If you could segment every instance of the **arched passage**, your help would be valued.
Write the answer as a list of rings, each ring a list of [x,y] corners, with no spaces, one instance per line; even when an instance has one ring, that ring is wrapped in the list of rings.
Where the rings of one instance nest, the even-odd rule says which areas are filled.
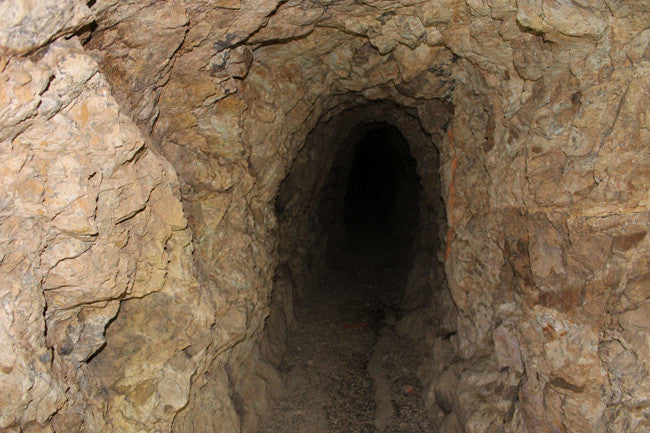
[[[404,249],[409,247],[419,221],[418,203],[421,187],[415,166],[415,162],[410,153],[407,142],[396,128],[386,124],[379,124],[370,129],[356,144],[344,197],[343,220],[348,240],[370,247],[369,243],[383,242],[382,248],[392,250],[395,255],[402,253]]]
[[[280,257],[272,310],[267,323],[266,352],[282,374],[286,388],[284,397],[273,404],[259,431],[363,431],[364,425],[396,426],[402,424],[414,428],[433,429],[419,391],[423,388],[416,373],[424,355],[420,327],[433,320],[427,306],[432,292],[430,275],[418,271],[418,262],[432,263],[439,245],[437,233],[444,231],[444,209],[440,195],[435,138],[423,131],[417,119],[386,102],[352,109],[318,124],[307,139],[280,188],[276,204],[279,223]]]

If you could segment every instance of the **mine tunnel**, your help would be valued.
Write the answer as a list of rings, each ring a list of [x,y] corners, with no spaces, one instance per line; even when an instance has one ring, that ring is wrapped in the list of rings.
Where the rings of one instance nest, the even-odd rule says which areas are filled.
[[[386,242],[379,249],[394,252],[396,259],[409,250],[410,245],[419,221],[418,201],[421,188],[415,167],[415,162],[410,153],[408,144],[398,130],[388,125],[379,125],[365,133],[355,146],[352,164],[345,190],[343,208],[343,222],[346,238],[350,241],[356,238],[360,244],[369,243],[374,239]],[[402,252],[398,249],[402,244]]]
[[[287,398],[276,402],[262,422],[261,431],[365,431],[368,425],[376,425],[384,431],[414,431],[434,428],[420,395],[422,386],[416,372],[426,350],[411,338],[431,317],[414,317],[404,320],[404,316],[422,309],[431,299],[433,290],[425,272],[412,272],[414,261],[436,263],[434,251],[440,248],[440,240],[435,236],[446,229],[437,173],[430,173],[413,157],[412,150],[428,153],[428,159],[437,160],[435,144],[416,122],[402,122],[402,128],[415,128],[416,143],[409,143],[398,127],[390,123],[399,108],[387,102],[354,108],[327,122],[319,123],[310,134],[279,189],[276,207],[280,233],[280,273],[276,282],[276,291],[293,291],[295,324],[286,333],[286,350],[276,361],[287,387]],[[267,321],[266,333],[274,334],[274,314],[273,310]],[[436,227],[422,225],[421,221],[435,221]],[[423,177],[429,182],[426,189],[421,184]],[[331,133],[338,130],[347,131],[347,135]],[[442,290],[442,280],[435,289]],[[449,114],[441,109],[440,116]]]
[[[648,125],[650,11],[646,1],[420,0],[146,0],[0,0],[0,432],[341,433],[644,433],[650,430],[650,332]]]

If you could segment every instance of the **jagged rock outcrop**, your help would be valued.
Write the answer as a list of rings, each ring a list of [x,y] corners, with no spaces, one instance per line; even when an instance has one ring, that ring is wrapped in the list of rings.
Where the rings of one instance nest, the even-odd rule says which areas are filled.
[[[423,333],[431,353],[420,369],[428,407],[445,432],[641,432],[650,428],[648,241],[648,94],[650,14],[647,2],[619,0],[576,1],[494,0],[312,1],[278,0],[64,1],[0,1],[0,181],[5,196],[0,201],[0,431],[253,431],[271,396],[281,388],[272,365],[290,319],[296,279],[309,279],[304,257],[289,254],[314,234],[281,237],[313,219],[310,197],[318,197],[322,174],[303,167],[327,167],[335,161],[324,141],[308,138],[311,132],[339,124],[333,146],[341,145],[347,132],[366,122],[392,121],[410,143],[425,192],[421,229],[425,282],[427,303],[408,317]],[[305,190],[296,195],[295,220],[276,220],[275,203],[282,180],[302,166]],[[444,212],[428,210],[443,199]]]

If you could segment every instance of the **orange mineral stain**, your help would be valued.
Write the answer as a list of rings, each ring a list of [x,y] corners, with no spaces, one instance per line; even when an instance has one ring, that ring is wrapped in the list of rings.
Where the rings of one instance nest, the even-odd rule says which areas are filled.
[[[448,201],[448,213],[449,217],[448,226],[448,231],[446,239],[445,261],[448,260],[451,250],[451,241],[453,237],[454,231],[453,216],[453,212],[455,201],[455,190],[454,186],[455,176],[455,172],[458,160],[455,149],[453,145],[453,140],[452,136],[451,131],[449,131],[450,145],[454,154],[454,156],[451,162],[451,176],[449,188]]]

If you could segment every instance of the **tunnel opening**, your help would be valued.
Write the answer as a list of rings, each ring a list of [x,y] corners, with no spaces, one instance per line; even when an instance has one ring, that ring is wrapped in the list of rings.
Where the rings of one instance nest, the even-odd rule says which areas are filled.
[[[420,171],[427,161],[422,155],[437,156],[431,137],[425,134],[414,143],[407,140],[401,129],[386,121],[360,122],[338,141],[332,138],[332,122],[325,122],[312,132],[281,187],[276,204],[280,228],[280,261],[267,328],[266,354],[272,352],[286,388],[283,398],[275,402],[262,422],[259,432],[308,431],[375,431],[371,426],[382,431],[431,431],[434,427],[422,399],[422,387],[417,371],[425,356],[424,345],[410,337],[410,328],[421,325],[404,316],[427,303],[432,292],[424,274],[412,272],[416,261],[434,262],[435,243],[428,243],[435,238],[421,222],[438,221],[442,207],[439,195],[431,197],[437,191],[437,164],[429,166],[436,170],[428,189],[423,187]],[[278,315],[296,317],[278,336]],[[414,151],[419,153],[422,164],[414,156]]]
[[[327,245],[324,263],[317,271],[321,282],[334,275],[346,277],[350,287],[363,286],[368,290],[360,292],[366,296],[353,298],[370,309],[371,326],[377,327],[388,309],[398,312],[411,265],[414,239],[417,233],[420,218],[419,202],[421,187],[415,160],[411,155],[408,142],[397,128],[387,123],[372,123],[365,126],[365,130],[360,137],[348,144],[350,148],[339,156],[324,187],[324,191],[334,191],[323,196],[319,208],[322,215],[331,215],[322,236]],[[344,167],[343,174],[339,173],[340,167]],[[327,206],[335,209],[326,211]],[[344,180],[337,179],[342,175]]]
[[[380,249],[388,251],[392,254],[395,261],[399,261],[399,256],[407,256],[419,221],[418,203],[421,187],[415,167],[415,161],[410,154],[406,140],[396,128],[385,124],[379,124],[364,134],[355,146],[351,170],[349,175],[344,198],[343,218],[348,249]]]

